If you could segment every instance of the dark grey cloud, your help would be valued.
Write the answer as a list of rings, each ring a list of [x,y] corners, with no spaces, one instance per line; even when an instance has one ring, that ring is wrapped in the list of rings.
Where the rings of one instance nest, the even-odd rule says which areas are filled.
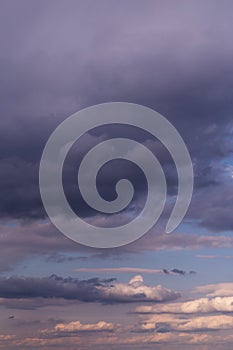
[[[184,270],[179,269],[175,268],[174,268],[170,270],[164,269],[163,268],[163,273],[166,274],[171,274],[184,275],[188,274],[192,275],[197,273],[195,271],[191,271],[187,272]]]
[[[15,299],[26,298],[36,298],[40,297],[47,298],[62,298],[70,300],[91,301],[101,301],[101,294],[96,287],[109,284],[114,282],[115,278],[107,279],[94,278],[87,280],[79,280],[71,277],[63,278],[56,275],[52,275],[49,277],[42,278],[24,277],[19,277],[15,276],[7,278],[1,277],[0,288],[0,296],[3,298]]]
[[[0,297],[7,299],[19,299],[48,298],[63,299],[72,301],[90,302],[113,303],[136,302],[159,302],[171,300],[174,300],[180,297],[180,293],[165,288],[160,285],[151,287],[143,284],[143,280],[141,276],[136,276],[128,283],[118,283],[115,278],[101,279],[97,277],[85,280],[70,277],[64,278],[54,274],[49,277],[38,278],[32,277],[22,277],[14,276],[6,278],[7,277],[0,277]],[[17,303],[10,304],[4,301],[5,305],[11,305],[11,307],[17,307]],[[25,308],[36,306],[35,304],[28,304],[26,301]],[[39,305],[44,306],[43,302]]]
[[[170,4],[157,1],[122,1],[118,2],[101,0],[98,4],[88,1],[70,1],[68,5],[60,1],[23,1],[19,3],[3,1],[1,6],[0,37],[1,44],[0,65],[1,80],[0,85],[1,104],[0,153],[1,160],[0,181],[1,202],[0,207],[0,218],[30,220],[46,217],[40,198],[38,183],[39,160],[47,138],[57,125],[69,115],[84,107],[97,103],[112,101],[125,101],[139,103],[155,109],[169,119],[179,131],[187,144],[193,160],[195,172],[195,193],[198,199],[189,210],[189,217],[208,229],[221,230],[232,230],[231,199],[228,190],[224,196],[222,190],[226,183],[223,161],[232,155],[231,129],[232,119],[232,98],[233,80],[232,76],[233,46],[231,35],[233,27],[231,16],[232,3],[226,0],[220,4],[216,1],[174,2]],[[93,132],[86,136],[74,149],[67,162],[64,177],[68,198],[76,211],[79,205],[81,215],[99,221],[95,213],[81,201],[80,193],[76,190],[74,158],[77,164],[88,149],[103,139],[121,134],[141,140],[158,155],[167,175],[170,195],[175,195],[177,190],[177,177],[172,160],[162,146],[143,133],[114,127]],[[137,189],[133,204],[129,209],[130,214],[138,212],[142,206],[146,192],[145,180],[139,170],[131,164],[123,167],[116,162],[103,169],[99,179],[100,194],[107,199],[115,198],[114,183],[123,176],[131,179]],[[125,217],[107,217],[108,224],[128,220],[127,212]],[[219,199],[213,202],[213,192]],[[165,210],[164,217],[169,216]]]
[[[233,238],[228,235],[215,235],[183,233],[176,232],[176,234],[170,235],[164,234],[160,228],[156,230],[152,230],[141,238],[131,244],[121,247],[109,249],[97,249],[83,246],[72,241],[56,230],[52,224],[39,221],[30,222],[20,226],[13,223],[10,225],[1,225],[0,228],[1,233],[0,238],[1,251],[0,258],[0,272],[8,272],[13,269],[21,262],[31,257],[36,258],[40,257],[40,261],[52,263],[64,263],[72,261],[85,261],[88,259],[112,259],[118,262],[121,255],[130,256],[133,254],[141,253],[146,251],[175,250],[180,249],[193,250],[203,248],[233,248]],[[102,223],[102,217],[93,220],[92,224],[97,224]],[[26,265],[29,263],[25,261]]]
[[[46,258],[46,262],[51,263],[51,262],[60,263],[70,262],[77,261],[87,261],[88,259],[88,257],[86,256],[67,256],[63,254],[57,253],[55,253],[50,255]]]
[[[8,225],[1,225],[0,229],[1,233],[0,238],[1,243],[0,266],[0,271],[6,271],[13,268],[15,266],[21,261],[30,256],[40,256],[46,260],[53,257],[59,253],[57,252],[62,252],[63,254],[68,253],[87,254],[95,251],[90,248],[78,245],[65,237],[65,236],[61,234],[53,227],[49,223],[45,224],[37,221],[32,222],[19,226],[12,223]]]

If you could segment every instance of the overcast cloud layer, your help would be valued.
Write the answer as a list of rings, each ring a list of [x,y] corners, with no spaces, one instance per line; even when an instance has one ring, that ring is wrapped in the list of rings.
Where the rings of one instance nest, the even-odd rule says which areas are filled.
[[[38,164],[45,142],[58,123],[81,108],[98,103],[112,101],[124,101],[138,103],[154,108],[170,120],[181,134],[188,146],[195,167],[195,196],[189,212],[189,218],[198,219],[199,224],[211,230],[232,230],[232,212],[226,208],[231,201],[231,169],[226,165],[232,151],[231,136],[232,109],[231,94],[233,83],[231,71],[233,51],[231,36],[232,23],[230,16],[232,5],[228,0],[220,10],[218,2],[193,2],[189,4],[183,1],[170,3],[148,1],[145,7],[138,1],[129,1],[117,4],[113,1],[101,1],[101,7],[98,3],[70,1],[69,6],[63,2],[40,2],[22,1],[18,4],[3,1],[1,12],[1,54],[0,61],[1,83],[1,189],[2,197],[0,212],[1,218],[18,218],[26,220],[45,217],[39,194],[38,183]],[[108,127],[103,136],[101,130],[84,137],[67,160],[64,176],[67,194],[74,208],[79,207],[80,214],[85,217],[97,215],[83,203],[80,209],[80,196],[75,181],[76,167],[87,150],[101,140],[113,135],[125,135],[142,141],[157,154],[167,174],[170,194],[176,195],[177,180],[174,167],[168,153],[145,133]],[[129,177],[134,183],[138,191],[135,200],[136,209],[141,207],[146,191],[141,174],[129,165],[124,167],[124,172],[120,171],[116,161],[110,166],[114,177],[110,181],[107,167],[100,177],[100,190],[103,196],[110,199],[114,196],[114,182],[123,176]],[[221,166],[225,160],[226,166]]]
[[[144,350],[213,350],[232,350],[233,304],[231,259],[233,243],[232,187],[233,175],[232,139],[233,125],[233,40],[233,2],[229,0],[184,1],[134,0],[40,0],[1,0],[0,7],[0,223],[0,349],[73,349],[77,347],[81,349]],[[71,114],[91,105],[113,101],[133,102],[152,108],[164,116],[175,126],[187,145],[193,162],[195,183],[192,201],[182,225],[171,236],[163,233],[177,194],[177,172],[168,151],[150,135],[139,129],[117,125],[92,130],[75,143],[68,155],[64,166],[63,183],[66,195],[74,211],[88,222],[98,226],[117,226],[128,222],[142,210],[146,200],[147,186],[143,173],[132,163],[116,160],[105,165],[98,174],[97,183],[100,195],[107,200],[116,198],[115,185],[119,179],[128,178],[136,188],[132,203],[122,212],[114,215],[103,215],[91,209],[82,198],[77,185],[77,169],[83,157],[94,146],[112,137],[128,137],[140,142],[156,155],[164,170],[168,186],[168,200],[160,221],[149,233],[132,244],[116,249],[92,249],[73,242],[58,232],[50,222],[43,208],[39,191],[39,163],[44,146],[54,129]]]

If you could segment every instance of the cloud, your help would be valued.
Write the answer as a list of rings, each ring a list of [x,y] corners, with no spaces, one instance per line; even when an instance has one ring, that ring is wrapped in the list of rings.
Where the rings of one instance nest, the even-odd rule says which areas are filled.
[[[233,317],[231,316],[221,315],[219,316],[213,316],[199,317],[188,320],[183,321],[182,323],[177,326],[177,330],[181,331],[210,330],[231,329],[232,329],[233,325]]]
[[[12,298],[7,297],[5,298],[0,298],[0,306],[4,306],[3,307],[8,309],[27,310],[27,311],[34,310],[38,309],[42,307],[57,307],[57,308],[65,306],[66,307],[70,305],[77,304],[79,301],[76,299],[65,299],[62,297],[58,298],[40,297],[19,297],[21,298],[16,297]]]
[[[139,327],[139,331],[148,331],[146,332],[156,331],[160,333],[172,332],[176,331],[185,332],[200,331],[198,332],[205,331],[231,329],[233,325],[233,317],[226,315],[197,316],[188,318],[185,318],[181,315],[177,317],[177,315],[168,314],[164,314],[158,315],[158,314],[150,317],[142,322]]]
[[[181,275],[185,275],[185,271],[175,268],[176,269],[172,269],[171,272],[172,273]]]
[[[129,245],[113,249],[96,249],[83,246],[76,243],[70,240],[58,231],[52,224],[45,221],[35,220],[37,221],[24,222],[24,224],[19,225],[13,221],[0,225],[0,241],[1,245],[0,264],[0,270],[4,271],[9,270],[15,266],[15,264],[31,256],[39,256],[47,262],[59,262],[80,260],[84,260],[91,257],[95,258],[104,259],[111,257],[128,254],[135,254],[147,251],[170,250],[179,250],[184,249],[195,250],[201,248],[231,248],[233,245],[233,237],[225,235],[202,235],[187,233],[181,233],[177,232],[172,235],[163,234],[158,229],[154,229],[138,240]],[[174,270],[162,269],[164,273],[168,272],[174,275]],[[132,273],[145,273],[138,271],[132,271]],[[183,270],[175,269],[177,274],[179,270],[186,272]]]
[[[78,259],[84,255],[103,258],[147,251],[211,248],[233,248],[233,237],[222,232],[233,230],[232,207],[232,176],[227,163],[232,161],[232,101],[233,79],[232,3],[213,1],[169,2],[147,1],[144,5],[139,1],[126,0],[115,4],[113,0],[98,2],[85,1],[81,2],[33,1],[23,0],[19,3],[4,1],[1,6],[0,37],[1,46],[0,63],[1,126],[0,131],[1,155],[0,190],[1,194],[0,213],[2,224],[0,231],[0,267],[2,272],[17,265],[20,261],[33,255],[50,262],[64,262],[68,259]],[[163,235],[163,229],[153,230],[137,242],[123,248],[109,251],[89,249],[73,243],[59,233],[49,224],[41,224],[40,219],[48,220],[41,202],[38,184],[38,170],[40,157],[47,139],[58,124],[70,115],[83,107],[107,101],[127,101],[142,104],[159,111],[172,122],[186,142],[192,158],[195,172],[195,188],[194,195],[186,220],[194,227],[198,225],[206,229],[207,234],[198,234],[177,232],[173,235]],[[73,349],[74,345],[81,349],[93,348],[97,350],[105,348],[174,350],[185,348],[208,350],[212,349],[227,350],[232,349],[232,321],[229,315],[220,315],[221,310],[231,309],[232,284],[199,286],[194,293],[200,293],[203,298],[183,303],[186,312],[159,316],[156,320],[145,319],[145,328],[152,329],[139,334],[126,332],[124,326],[119,336],[113,332],[86,334],[81,337],[68,332],[69,338],[62,332],[53,335],[27,331],[25,335],[11,336],[3,333],[0,337],[1,346],[6,349],[33,349],[37,348]],[[155,302],[159,299],[165,302],[177,297],[174,291],[158,286],[146,286],[139,275],[127,283],[100,279],[84,280],[54,276],[44,278],[0,277],[1,305],[32,308],[40,305],[55,306],[92,300],[102,303],[139,300]],[[107,165],[100,173],[98,180],[100,194],[107,199],[115,197],[114,182],[121,177],[129,178],[135,186],[136,195],[131,206],[124,215],[96,215],[82,200],[76,184],[77,166],[84,154],[104,137],[128,136],[141,141],[157,155],[165,171],[168,185],[168,205],[163,214],[162,223],[169,215],[170,204],[177,194],[177,178],[175,168],[168,153],[157,141],[139,131],[114,127],[106,129],[95,130],[84,137],[71,152],[64,167],[64,185],[67,197],[76,212],[96,224],[111,225],[122,223],[141,208],[146,194],[145,179],[135,167],[117,162]],[[218,314],[200,318],[195,310],[206,310]],[[176,269],[174,274],[183,275],[184,270]],[[194,319],[186,310],[193,310]],[[137,270],[131,273],[140,274],[145,272]],[[164,274],[172,270],[163,269]],[[177,312],[181,306],[176,305]],[[156,303],[159,308],[163,305]]]
[[[232,342],[232,336],[231,332],[233,324],[233,315],[225,315],[226,310],[230,311],[232,307],[232,297],[230,298],[202,298],[194,300],[181,302],[166,302],[139,306],[136,319],[136,314],[131,318],[131,322],[119,321],[119,315],[103,314],[104,319],[95,314],[95,322],[91,321],[87,321],[86,306],[85,307],[85,322],[81,321],[76,321],[72,313],[73,321],[69,320],[73,300],[66,300],[61,306],[66,309],[69,304],[68,317],[63,309],[65,320],[53,320],[34,323],[35,332],[32,336],[27,334],[22,340],[23,327],[27,327],[27,332],[29,327],[30,321],[24,322],[17,317],[15,319],[17,325],[21,326],[20,331],[22,335],[13,338],[3,339],[2,343],[5,348],[12,348],[14,345],[22,348],[51,347],[66,349],[75,345],[85,349],[86,345],[90,348],[94,346],[99,350],[110,346],[120,349],[129,349],[133,346],[137,350],[144,348],[152,349],[156,346],[160,350],[168,350],[172,345],[175,350],[189,346],[191,350],[196,350],[205,344],[209,346],[215,344],[217,350],[225,349],[222,345],[228,350]],[[94,284],[98,287],[115,288],[115,285],[123,285],[134,289],[135,291],[144,286],[145,288],[142,276],[136,275],[127,283],[129,284],[103,281],[101,283],[95,279],[85,281],[86,284]],[[46,301],[53,300],[52,306],[54,306],[51,310],[58,312],[57,307],[62,300],[58,298],[42,298]],[[77,310],[80,310],[80,306],[76,301]],[[196,345],[196,348],[192,348],[191,345]],[[34,317],[36,311],[32,311]],[[119,304],[115,306],[119,309]],[[23,314],[26,318],[25,310]],[[112,320],[117,318],[117,322]],[[103,310],[101,307],[100,315]],[[113,307],[109,305],[104,307]]]
[[[189,250],[195,250],[201,248],[231,248],[233,245],[233,237],[229,235],[221,234],[222,235],[204,234],[198,234],[177,232],[171,235],[163,234],[156,229],[149,232],[143,237],[133,243],[133,244],[124,247],[119,251],[126,252],[141,252],[146,251],[169,250],[180,250],[184,249]]]
[[[142,9],[138,1],[133,9],[130,1],[116,9],[111,3],[103,2],[104,12],[100,10],[101,6],[93,5],[91,12],[88,5],[72,2],[67,6],[41,3],[35,7],[23,0],[21,6],[17,6],[17,19],[12,6],[4,4],[2,8],[3,18],[0,25],[2,47],[0,61],[2,108],[1,131],[1,167],[0,190],[2,195],[0,214],[2,219],[32,220],[46,217],[39,195],[38,178],[39,160],[46,141],[56,126],[69,115],[86,106],[109,101],[128,101],[142,104],[157,110],[166,116],[177,128],[187,143],[192,156],[195,170],[195,192],[198,196],[189,212],[190,217],[210,230],[232,229],[231,206],[231,182],[224,181],[228,170],[223,168],[222,161],[231,154],[231,130],[228,125],[232,122],[231,90],[233,85],[232,68],[233,45],[226,38],[230,37],[233,23],[229,17],[229,6],[212,5],[212,16],[208,16],[208,5],[196,3],[191,6],[170,6],[149,2]],[[77,160],[104,135],[104,137],[129,134],[145,143],[158,154],[167,175],[169,195],[175,195],[177,190],[176,174],[169,155],[157,142],[139,131],[120,129],[116,127],[86,134],[78,148]],[[103,179],[99,178],[101,194],[108,199],[115,195],[113,183],[118,177],[127,176],[137,185],[138,194],[133,204],[137,205],[145,197],[145,189],[142,185],[142,175],[131,165],[122,167],[116,162],[102,171]],[[82,201],[76,185],[76,175],[74,163],[68,161],[64,170],[64,186],[75,210],[79,206],[81,214],[85,217],[96,215]],[[215,17],[227,24],[216,29]],[[112,20],[105,22],[105,15]],[[60,23],[65,24],[61,30]]]
[[[158,302],[172,300],[176,299],[180,297],[180,293],[171,290],[163,287],[164,286],[159,285],[152,287],[144,285],[142,276],[139,275],[132,278],[128,284],[120,283],[113,284],[109,287],[110,286],[99,286],[98,289],[102,292],[104,297],[106,301],[128,302],[151,301]]]
[[[64,278],[54,275],[42,278],[24,277],[0,277],[0,297],[6,299],[21,299],[44,298],[55,298],[59,299],[74,300],[86,302],[93,302],[112,303],[148,301],[164,301],[177,299],[180,295],[179,293],[166,288],[160,285],[150,287],[145,285],[141,276],[136,276],[128,283],[117,283],[115,278],[104,279],[94,278],[86,280],[81,280],[69,277]],[[17,305],[17,303],[13,303],[13,305]],[[28,306],[26,302],[26,307]]]
[[[233,311],[233,296],[229,297],[206,297],[187,301],[168,303],[161,305],[141,305],[136,307],[135,311],[139,316],[141,320],[138,325],[134,330],[136,332],[152,332],[169,334],[179,332],[187,333],[196,332],[200,337],[204,337],[208,343],[211,342],[208,335],[208,331],[215,331],[228,330],[232,329],[233,323],[233,316],[231,315]],[[196,288],[195,292],[208,292],[208,285],[204,290],[202,286]],[[229,316],[225,314],[229,312]],[[196,341],[192,340],[194,344]]]
[[[50,255],[54,256],[60,252],[77,252],[77,244],[76,244],[57,231],[50,223],[41,221],[26,222],[22,225],[18,225],[14,222],[7,223],[0,225],[0,241],[1,245],[0,264],[0,270],[4,271],[10,269],[15,266],[16,263],[23,260],[27,257],[33,255],[38,255],[45,256],[45,260]],[[83,247],[79,246],[80,251],[88,251]]]
[[[50,277],[37,278],[29,277],[19,277],[15,276],[7,278],[3,277],[0,278],[1,284],[0,293],[0,297],[12,299],[20,298],[37,298],[41,297],[46,298],[62,298],[70,300],[93,301],[103,301],[100,293],[97,287],[103,284],[113,283],[115,279],[106,279],[102,280],[97,278],[86,280],[80,280],[69,277],[65,278],[59,277],[55,275],[51,275]]]
[[[139,324],[135,329],[135,332],[153,332],[162,333],[185,332],[198,332],[199,335],[208,335],[205,332],[217,330],[228,330],[232,329],[233,323],[233,316],[231,315],[233,311],[233,296],[229,297],[209,297],[211,296],[187,301],[168,303],[161,305],[141,305],[136,307],[135,311],[139,316],[141,320]],[[204,293],[209,291],[208,286],[200,286],[195,289],[195,292],[199,292]],[[225,314],[229,312],[229,316]]]
[[[225,297],[207,298],[202,298],[189,301],[177,303],[170,303],[165,305],[149,306],[141,306],[137,307],[135,311],[138,313],[146,314],[161,313],[189,314],[198,313],[203,313],[226,312],[233,312],[233,296],[229,297]]]
[[[205,334],[181,332],[171,333],[155,333],[127,334],[126,337],[123,331],[117,335],[110,332],[108,333],[93,333],[93,335],[85,333],[85,338],[72,333],[57,335],[51,332],[49,335],[43,334],[36,336],[28,336],[23,339],[14,339],[4,342],[5,348],[8,348],[14,346],[27,349],[35,349],[39,347],[62,349],[73,348],[74,344],[75,344],[83,349],[90,349],[94,347],[98,350],[108,347],[108,348],[129,350],[133,348],[138,350],[145,349],[151,350],[155,348],[159,350],[168,350],[172,348],[176,350],[187,347],[193,350],[210,350],[214,345],[217,350],[229,350],[232,343],[232,335],[228,334],[224,336],[211,332],[211,334]]]
[[[223,296],[232,296],[233,294],[233,283],[229,282],[231,283],[221,283],[205,285],[196,287],[194,291],[196,293],[205,294],[209,297],[213,297],[218,296],[222,297]]]
[[[200,254],[196,255],[197,258],[206,259],[233,259],[233,256],[229,255],[205,255]]]
[[[92,331],[97,332],[107,331],[107,332],[115,330],[116,326],[115,324],[102,321],[92,324],[83,324],[79,321],[75,321],[66,324],[62,323],[57,324],[55,327],[55,331],[60,332],[88,332]]]
[[[73,270],[77,272],[98,273],[135,273],[152,274],[156,274],[177,275],[183,275],[187,274],[187,272],[183,270],[177,269],[167,270],[169,269],[152,269],[148,268],[132,267],[120,267],[116,268],[81,268],[75,269]],[[195,274],[194,270],[189,272],[189,274]]]

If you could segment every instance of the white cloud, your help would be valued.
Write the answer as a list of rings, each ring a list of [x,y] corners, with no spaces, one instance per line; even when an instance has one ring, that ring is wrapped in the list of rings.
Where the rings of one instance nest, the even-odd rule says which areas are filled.
[[[181,314],[200,313],[223,312],[233,312],[233,297],[216,297],[211,299],[209,298],[203,298],[197,299],[190,301],[173,303],[164,305],[148,306],[141,306],[137,307],[135,311],[139,313],[176,313]]]
[[[139,331],[148,332],[155,331],[159,333],[176,332],[197,332],[203,335],[209,330],[229,330],[233,328],[233,316],[224,314],[226,312],[233,312],[233,296],[221,297],[206,297],[195,299],[190,301],[167,303],[169,304],[143,305],[136,308],[134,312],[138,313],[141,320],[139,324]],[[221,294],[224,287],[228,287],[228,292],[232,288],[233,284],[226,284],[202,286],[197,288],[201,293],[208,292]]]
[[[218,316],[208,316],[196,317],[192,319],[186,320],[181,323],[177,326],[177,330],[182,331],[187,331],[204,330],[208,329],[209,330],[230,329],[233,327],[233,316],[220,315]]]
[[[57,324],[55,327],[55,331],[62,332],[69,332],[88,331],[113,331],[116,327],[116,325],[112,323],[108,323],[103,321],[99,321],[98,323],[88,324],[83,324],[79,321],[74,321],[76,322],[71,322],[66,324],[62,323]]]
[[[160,285],[154,286],[146,286],[141,275],[136,275],[138,276],[133,277],[128,284],[124,283],[116,283],[106,286],[101,286],[95,287],[100,290],[104,300],[128,302],[141,301],[164,301],[177,299],[180,295],[180,293],[171,290],[164,287]]]
[[[196,293],[205,294],[210,297],[221,296],[233,296],[233,283],[220,283],[218,284],[212,284],[201,286],[196,287],[195,290]]]
[[[183,332],[190,331],[195,331],[218,330],[231,329],[233,326],[233,317],[225,315],[212,315],[195,317],[191,317],[185,318],[181,315],[178,316],[173,314],[160,314],[162,315],[156,314],[151,316],[140,324],[139,329],[146,331],[150,331],[155,330],[159,333],[162,329],[164,333],[165,332],[179,331]]]

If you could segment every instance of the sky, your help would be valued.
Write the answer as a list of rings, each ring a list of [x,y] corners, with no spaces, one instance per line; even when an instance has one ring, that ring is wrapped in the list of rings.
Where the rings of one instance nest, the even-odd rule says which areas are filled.
[[[0,163],[0,349],[61,349],[86,350],[93,349],[153,349],[210,350],[214,345],[217,350],[232,350],[233,336],[233,217],[232,213],[233,199],[233,108],[232,104],[233,88],[233,1],[135,0],[55,0],[0,0]],[[99,213],[88,206],[83,199],[77,184],[77,170],[86,153],[102,141],[117,137],[126,137],[141,143],[154,153],[164,169],[168,189],[166,205],[159,220],[149,232],[134,242],[121,247],[105,249],[87,247],[71,240],[57,230],[48,217],[42,203],[39,187],[39,163],[47,140],[56,127],[74,113],[89,106],[108,102],[127,102],[139,104],[156,110],[172,123],[183,139],[190,153],[194,171],[194,192],[186,217],[173,233],[167,234],[165,230],[178,189],[177,173],[172,157],[163,145],[150,134],[140,129],[115,124],[90,130],[73,145],[65,161],[63,172],[63,184],[66,197],[74,212],[84,220],[100,227],[115,227],[131,221],[143,208],[147,195],[147,185],[144,173],[134,163],[123,160],[114,160],[104,165],[97,176],[97,186],[100,194],[105,200],[112,201],[116,196],[115,185],[119,179],[126,178],[132,182],[135,192],[131,204],[121,212],[114,214]]]

